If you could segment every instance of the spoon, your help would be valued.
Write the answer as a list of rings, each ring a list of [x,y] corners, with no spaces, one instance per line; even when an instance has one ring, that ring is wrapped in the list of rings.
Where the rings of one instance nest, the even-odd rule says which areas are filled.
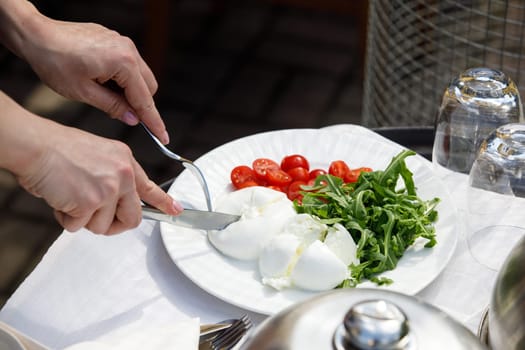
[[[145,124],[141,122],[141,125],[155,142],[162,153],[171,158],[182,163],[183,166],[191,171],[191,172],[198,180],[203,190],[206,200],[207,207],[209,211],[212,211],[212,206],[211,199],[208,186],[205,178],[201,170],[194,163],[194,162],[178,155],[167,148],[149,129]]]

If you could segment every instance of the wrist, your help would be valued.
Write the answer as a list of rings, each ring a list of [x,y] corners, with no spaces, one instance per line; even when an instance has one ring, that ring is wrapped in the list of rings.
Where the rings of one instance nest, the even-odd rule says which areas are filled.
[[[0,113],[0,167],[8,170],[18,177],[22,174],[37,160],[41,158],[44,151],[44,141],[39,131],[41,118],[33,114],[26,110],[0,91],[0,109],[3,113]]]
[[[38,34],[42,32],[42,25],[46,17],[40,13],[32,3],[26,0],[0,0],[0,39],[5,46],[15,54],[25,60],[25,50],[29,47],[37,40]]]

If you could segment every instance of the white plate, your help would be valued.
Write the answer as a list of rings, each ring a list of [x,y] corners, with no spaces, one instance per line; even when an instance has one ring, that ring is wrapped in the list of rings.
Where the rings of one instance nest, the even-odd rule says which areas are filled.
[[[18,341],[16,337],[12,334],[8,330],[0,328],[0,349],[5,350],[25,350],[25,347]]]
[[[219,147],[198,159],[196,163],[202,170],[208,181],[213,201],[233,189],[230,183],[230,171],[235,166],[244,164],[249,165],[258,157],[266,157],[279,161],[284,156],[297,153],[309,158],[311,168],[319,167],[327,169],[330,161],[340,159],[344,160],[352,167],[368,166],[374,169],[384,169],[393,157],[404,148],[375,134],[342,132],[334,128],[322,129],[293,129],[257,134],[236,140]],[[284,308],[316,294],[296,289],[278,291],[261,284],[256,262],[243,262],[226,257],[213,248],[206,238],[205,231],[182,228],[162,222],[160,228],[163,241],[169,254],[175,263],[186,276],[204,290],[225,301],[248,310],[269,315],[276,313]],[[445,186],[432,172],[431,163],[420,156],[407,157],[407,165],[413,173],[419,196],[424,199],[439,197],[443,201],[438,205],[439,219],[436,225],[437,245],[431,249],[422,248],[426,240],[420,239],[407,251],[394,270],[386,272],[381,275],[393,279],[394,283],[383,288],[411,295],[415,294],[433,281],[446,265],[455,249],[458,233],[456,211]],[[189,171],[184,171],[175,181],[169,192],[186,206],[202,209],[206,209],[204,197],[197,181]],[[364,282],[359,287],[378,288],[374,283]]]

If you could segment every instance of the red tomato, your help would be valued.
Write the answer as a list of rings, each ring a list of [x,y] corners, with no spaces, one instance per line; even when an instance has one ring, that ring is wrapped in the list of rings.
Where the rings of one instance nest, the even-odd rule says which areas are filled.
[[[351,170],[345,174],[344,179],[343,179],[345,183],[353,183],[357,182],[358,179],[361,171]]]
[[[267,177],[267,170],[270,169],[279,169],[279,164],[276,162],[270,159],[266,158],[259,158],[255,160],[254,160],[252,164],[253,169],[255,173],[255,176],[259,179],[266,179]]]
[[[327,174],[327,172],[323,169],[314,169],[309,172],[309,179],[314,179],[318,177],[316,176],[323,175]]]
[[[243,188],[256,186],[260,186],[260,184],[258,182],[254,181],[247,181],[243,183],[239,185],[240,186],[236,189],[241,189]]]
[[[308,181],[309,177],[309,173],[307,169],[302,167],[295,167],[286,171],[293,179],[295,181]]]
[[[232,170],[230,175],[231,181],[234,187],[238,189],[250,186],[254,186],[258,185],[255,173],[251,168],[245,165],[241,165],[236,167]]]
[[[287,195],[290,200],[296,200],[294,199],[302,200],[303,196],[300,192],[302,191],[301,186],[308,184],[304,181],[295,181],[290,184],[288,188]]]
[[[315,184],[315,180],[317,179],[312,178],[308,180],[307,183],[308,186],[314,186]],[[327,185],[326,181],[322,181],[321,180],[320,185],[325,186]]]
[[[280,169],[276,169],[270,168],[266,171],[267,176],[268,184],[271,185],[277,186],[282,188],[286,186],[292,182],[292,177],[284,171]]]
[[[331,163],[328,171],[330,175],[336,176],[342,178],[340,179],[344,179],[346,174],[350,171],[350,169],[346,163],[342,160],[338,160],[331,162]]]
[[[352,183],[357,182],[358,179],[362,171],[363,172],[371,172],[372,170],[371,168],[365,167],[360,167],[362,168],[358,168],[350,170],[346,175],[344,179],[344,181],[348,183]]]
[[[283,192],[283,189],[282,188],[277,186],[270,185],[265,187],[268,187],[266,188],[272,189],[276,191]]]
[[[307,159],[303,156],[302,155],[294,154],[295,155],[290,155],[283,158],[280,165],[282,170],[287,171],[294,168],[299,167],[306,168],[304,169],[309,170],[309,163]]]
[[[368,167],[361,167],[353,170],[358,170],[362,172],[372,172],[373,170],[372,168]]]

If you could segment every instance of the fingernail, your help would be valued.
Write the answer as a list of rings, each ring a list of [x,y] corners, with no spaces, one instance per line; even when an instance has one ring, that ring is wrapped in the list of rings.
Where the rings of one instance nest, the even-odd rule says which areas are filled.
[[[139,120],[132,112],[128,111],[126,112],[125,112],[122,118],[122,121],[127,124],[130,125],[134,125],[138,124]]]
[[[164,131],[162,135],[162,140],[165,145],[168,144],[169,144],[170,140],[169,136],[167,131]]]
[[[181,204],[176,201],[173,201],[173,207],[176,211],[178,213],[182,212],[184,209]]]

